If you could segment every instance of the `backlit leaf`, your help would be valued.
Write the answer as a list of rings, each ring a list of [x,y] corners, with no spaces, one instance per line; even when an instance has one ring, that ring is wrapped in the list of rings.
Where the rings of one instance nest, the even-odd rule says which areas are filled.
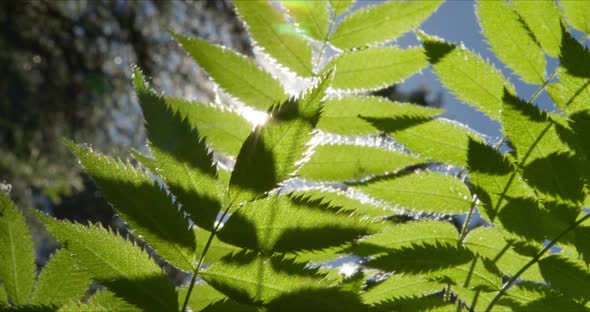
[[[284,16],[273,8],[267,0],[239,0],[234,2],[237,13],[240,19],[244,22],[254,44],[262,49],[262,51],[274,59],[280,64],[286,67],[296,74],[302,77],[308,77],[312,75],[312,51],[308,42],[298,34],[294,25],[289,24]]]
[[[281,182],[291,176],[299,166],[297,162],[301,160],[306,149],[306,145],[312,136],[312,131],[315,127],[321,114],[322,100],[331,81],[333,72],[329,72],[318,81],[316,85],[300,95],[299,99],[291,99],[272,109],[270,120],[265,124],[257,127],[246,140],[237,159],[230,181],[230,196],[232,203],[240,203],[257,197],[277,186]]]
[[[188,221],[164,190],[146,174],[136,170],[132,166],[83,148],[67,141],[68,146],[79,159],[86,171],[93,179],[120,215],[131,227],[134,234],[143,239],[164,258],[185,271],[192,271],[195,251],[195,241],[193,233],[189,228]]]
[[[241,252],[236,254],[227,256],[207,268],[202,274],[203,278],[211,285],[229,297],[239,302],[246,303],[268,303],[282,295],[296,292],[300,290],[310,290],[324,288],[329,285],[327,281],[323,280],[324,275],[317,272],[317,270],[305,268],[305,263],[299,263],[277,256],[266,258],[253,253]]]
[[[68,252],[73,253],[78,265],[91,275],[96,280],[120,297],[146,311],[178,310],[175,290],[173,285],[155,262],[141,248],[117,235],[97,225],[84,226],[67,222],[58,221],[46,216],[41,216],[47,228]]]
[[[252,125],[235,112],[227,108],[223,108],[196,102],[192,102],[174,98],[166,98],[167,105],[175,112],[179,112],[183,118],[186,118],[192,127],[199,129],[199,133],[207,139],[207,143],[215,150],[236,157],[243,143],[250,133],[252,129]]]
[[[338,89],[361,91],[382,89],[395,83],[400,83],[413,74],[419,72],[427,66],[427,62],[422,49],[415,47],[408,48],[404,50],[397,47],[373,47],[362,50],[344,52],[332,59],[326,68],[336,67],[336,71],[332,87]]]
[[[419,32],[419,34],[423,41],[427,56],[438,78],[445,87],[460,100],[464,103],[474,107],[484,113],[491,118],[495,120],[499,120],[502,107],[502,98],[504,87],[512,90],[513,88],[498,69],[492,64],[482,59],[482,57],[467,49],[462,45],[458,46],[427,35]]]
[[[321,130],[327,132],[345,135],[355,135],[378,134],[380,130],[364,118],[390,118],[401,117],[426,118],[442,114],[443,110],[406,103],[393,102],[381,97],[350,95],[331,99],[325,101],[322,116],[317,126]]]
[[[310,159],[306,162],[298,172],[297,175],[305,179],[329,181],[342,181],[357,180],[372,176],[395,172],[408,166],[424,162],[418,157],[396,151],[386,150],[378,147],[351,145],[321,145],[314,148],[314,152]]]
[[[417,27],[435,11],[441,3],[441,1],[410,1],[406,2],[396,1],[390,1],[384,3],[363,8],[356,11],[345,17],[340,23],[330,38],[330,43],[336,47],[342,49],[348,49],[356,47],[360,47],[393,40],[405,33],[412,30],[412,27]]]
[[[183,209],[197,225],[212,229],[220,208],[223,192],[223,186],[217,181],[217,171],[213,159],[213,155],[209,151],[204,139],[200,137],[198,130],[191,127],[186,119],[182,119],[178,113],[174,113],[168,106],[163,98],[154,93],[143,80],[140,71],[135,72],[135,87],[143,112],[148,140],[148,144],[155,158],[158,169],[155,173],[161,176],[181,204]]]
[[[250,202],[243,208],[234,213],[219,233],[219,238],[225,242],[245,248],[267,252],[293,252],[338,246],[371,232],[369,223],[361,222],[359,218],[346,211],[342,211],[338,208],[320,204],[320,201],[312,201],[302,198],[275,195],[264,199]]]
[[[472,204],[471,196],[468,187],[458,179],[454,177],[439,173],[424,171],[424,172],[405,174],[397,176],[392,176],[362,185],[355,187],[361,191],[373,196],[378,199],[385,201],[389,204],[412,211],[420,211],[437,213],[454,214],[466,212]]]
[[[341,15],[342,14],[346,12],[356,1],[357,0],[329,0],[330,6],[331,6],[335,16]]]
[[[261,110],[265,110],[275,103],[288,98],[280,83],[276,80],[268,73],[263,71],[249,58],[224,47],[213,45],[202,39],[185,37],[177,34],[172,34],[175,40],[177,40],[182,46],[195,60],[212,78],[216,83],[228,93],[234,96],[246,104]]]
[[[559,55],[561,39],[561,34],[555,30],[561,28],[560,21],[559,10],[553,1],[534,1],[518,0],[516,1],[510,1],[513,7],[530,29],[541,46],[548,55],[555,57]]]
[[[289,14],[297,25],[298,29],[302,31],[303,35],[307,36],[320,41],[325,41],[327,39],[330,15],[328,8],[328,1],[315,1],[293,0],[281,0],[281,4],[286,8]]]
[[[588,36],[590,33],[590,3],[583,1],[573,1],[563,0],[558,2],[562,10],[564,16],[568,23],[578,30],[583,32]]]
[[[390,276],[384,281],[373,287],[363,294],[362,298],[364,303],[373,305],[381,303],[387,300],[393,300],[406,297],[414,297],[428,295],[440,291],[445,287],[442,284],[428,280],[427,278],[420,276],[411,276],[397,275],[395,274]]]
[[[72,300],[74,301],[82,299],[90,285],[91,279],[90,275],[79,268],[74,259],[67,250],[59,250],[49,260],[40,275],[32,295],[31,302],[35,304],[46,305],[55,305],[57,306],[65,304]]]
[[[537,84],[542,84],[545,77],[545,71],[546,61],[542,50],[534,40],[517,15],[506,1],[478,1],[477,7],[477,14],[483,33],[496,56],[510,68],[525,82]]]
[[[19,305],[23,305],[28,304],[36,274],[35,259],[33,241],[24,217],[22,213],[4,192],[0,190],[0,255],[2,255],[2,261],[0,261],[0,279],[3,281],[1,287],[5,288],[6,292],[12,303]]]

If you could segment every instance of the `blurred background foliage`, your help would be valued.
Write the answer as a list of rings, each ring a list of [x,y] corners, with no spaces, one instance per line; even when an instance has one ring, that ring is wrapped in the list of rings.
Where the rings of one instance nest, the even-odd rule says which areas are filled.
[[[169,95],[209,102],[215,98],[214,85],[169,36],[168,30],[208,39],[248,55],[252,54],[247,36],[232,10],[231,2],[226,0],[58,0],[28,0],[24,1],[0,1],[0,67],[3,73],[0,77],[0,181],[12,185],[11,197],[24,209],[37,208],[63,218],[84,222],[90,220],[121,228],[111,209],[62,142],[63,137],[91,144],[95,150],[127,158],[130,147],[146,150],[141,113],[131,86],[131,66],[135,64],[141,67],[155,88]],[[395,86],[374,93],[394,100],[409,101],[423,105],[440,106],[440,97],[433,101],[427,101],[428,91],[425,87],[408,94],[401,94]]]

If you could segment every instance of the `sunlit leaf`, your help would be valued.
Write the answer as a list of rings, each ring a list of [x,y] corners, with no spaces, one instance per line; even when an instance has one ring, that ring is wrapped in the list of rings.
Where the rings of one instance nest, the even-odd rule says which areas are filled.
[[[1,287],[5,288],[7,294],[13,304],[28,304],[36,274],[35,259],[33,241],[24,217],[22,213],[4,192],[0,190],[0,255],[4,258],[0,262],[0,279],[3,281]]]
[[[308,42],[298,34],[294,25],[288,23],[285,17],[273,8],[267,0],[239,0],[234,2],[235,7],[239,18],[244,22],[253,42],[255,46],[261,48],[263,52],[275,59],[278,63],[286,67],[298,75],[303,77],[307,77],[313,75],[312,66],[312,51]]]
[[[281,4],[286,8],[289,14],[297,25],[298,29],[302,31],[303,35],[307,36],[320,41],[325,41],[327,39],[330,15],[327,1],[316,1],[294,0],[281,0]]]
[[[546,61],[542,49],[534,40],[529,33],[520,20],[518,15],[510,6],[507,2],[501,1],[478,1],[477,7],[477,13],[483,33],[496,56],[518,75],[525,82],[537,84],[542,84],[545,77],[545,71]]]
[[[411,76],[411,75],[420,71],[426,67],[427,62],[422,49],[414,47],[413,48],[401,49],[397,47],[374,47],[361,50],[344,52],[332,59],[325,68],[337,67],[332,87],[338,89],[361,91],[382,89],[395,83],[400,83]]]
[[[390,1],[384,3],[363,8],[356,11],[345,17],[340,23],[330,38],[330,43],[338,48],[345,49],[364,46],[393,40],[405,33],[412,30],[412,27],[417,27],[435,11],[441,3],[441,1],[410,1],[406,2],[396,1]]]

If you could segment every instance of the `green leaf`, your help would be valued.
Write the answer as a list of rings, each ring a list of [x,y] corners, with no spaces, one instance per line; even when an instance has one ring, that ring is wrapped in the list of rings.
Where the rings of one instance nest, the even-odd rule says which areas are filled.
[[[18,305],[23,305],[28,304],[36,274],[34,247],[31,235],[22,213],[14,204],[4,192],[0,190],[0,255],[4,258],[0,262],[0,278],[8,296],[13,304]]]
[[[453,244],[442,243],[430,244],[414,244],[394,250],[367,262],[368,266],[382,270],[389,271],[394,271],[407,274],[428,274],[429,278],[433,278],[439,275],[444,274],[446,269],[470,263],[474,259],[474,254],[464,247]]]
[[[498,268],[505,274],[511,276],[515,274],[526,264],[530,261],[531,257],[527,257],[520,254],[514,250],[515,244],[506,240],[498,229],[491,227],[480,227],[470,231],[465,240],[464,245],[470,250],[477,254],[493,261]],[[543,281],[539,271],[538,265],[534,264],[520,276],[524,279],[536,281]]]
[[[227,48],[221,46],[213,45],[204,40],[197,38],[189,38],[176,34],[172,33],[172,35],[195,60],[211,77],[216,83],[228,93],[234,96],[244,103],[260,110],[267,110],[270,106],[287,98],[287,96],[279,81],[275,80],[269,73],[263,71],[250,59]]]
[[[255,47],[260,47],[262,51],[299,76],[304,77],[312,76],[313,72],[312,63],[312,51],[309,43],[297,33],[295,26],[289,24],[284,16],[273,8],[267,0],[239,0],[234,2],[237,13],[239,17],[245,24],[253,42]]]
[[[216,235],[212,241],[206,254],[205,261],[207,263],[213,263],[217,261],[228,254],[232,252],[237,252],[242,249],[235,246],[230,245],[221,241]],[[193,230],[194,230],[197,242],[197,257],[201,256],[205,246],[205,244],[208,240],[211,233],[205,229],[194,227]]]
[[[6,292],[6,290],[3,284],[0,284],[0,308],[1,308],[8,304],[8,296]]]
[[[392,173],[409,166],[425,162],[418,157],[396,151],[382,149],[378,147],[351,145],[319,145],[314,148],[312,156],[302,167],[297,173],[298,176],[306,179],[328,181],[343,181],[358,180],[372,176]]]
[[[512,6],[527,25],[534,35],[545,52],[550,56],[557,57],[559,54],[561,39],[561,34],[555,31],[561,27],[559,11],[554,2],[550,1],[534,1],[519,0],[511,2]]]
[[[555,122],[549,119],[546,113],[541,111],[536,107],[527,103],[506,91],[504,97],[504,109],[502,113],[502,123],[506,137],[509,138],[514,147],[519,165],[524,169],[523,176],[531,186],[549,196],[581,203],[584,197],[582,180],[571,155],[564,152],[568,150],[568,146],[561,141],[555,127]]]
[[[495,291],[499,291],[502,286],[502,273],[491,260],[476,255],[468,263],[450,268],[441,273],[442,276],[433,278],[433,279],[441,282],[466,288],[476,290]]]
[[[468,187],[458,179],[454,177],[439,173],[427,171],[391,176],[379,179],[375,182],[372,181],[363,185],[355,186],[359,190],[373,196],[378,199],[385,201],[389,204],[413,211],[418,211],[449,214],[465,213],[472,205],[471,196]]]
[[[218,301],[226,299],[227,297],[206,283],[201,282],[194,285],[188,302],[188,306],[194,311],[202,311],[208,306]],[[178,288],[178,292],[179,306],[182,306],[186,297],[188,293],[188,287],[182,287]]]
[[[427,118],[442,114],[443,110],[406,103],[392,102],[381,97],[350,95],[331,99],[325,101],[322,116],[317,126],[320,130],[327,132],[345,135],[355,135],[378,134],[379,130],[368,121],[361,117],[370,118],[392,118],[402,116],[417,118]]]
[[[467,49],[462,45],[458,46],[445,42],[438,38],[429,36],[423,33],[419,33],[420,38],[423,40],[426,53],[436,75],[443,85],[462,102],[475,108],[484,113],[491,118],[495,120],[499,120],[502,107],[502,97],[504,88],[515,89],[495,66],[484,60],[477,54]]]
[[[480,141],[479,135],[468,128],[458,123],[444,119],[439,119],[431,120],[418,117],[372,118],[366,118],[366,120],[372,123],[375,127],[391,136],[397,141],[403,144],[413,152],[417,153],[427,160],[443,162],[454,165],[461,166],[465,166],[467,161],[467,144],[470,139]]]
[[[578,30],[583,32],[587,35],[590,35],[590,3],[583,1],[573,1],[563,0],[559,2],[563,14],[568,23]]]
[[[399,37],[406,32],[411,31],[413,27],[417,27],[437,10],[442,1],[415,1],[407,2],[391,1],[382,4],[366,7],[358,10],[345,17],[340,23],[330,38],[330,43],[336,47],[342,49],[347,49],[375,44],[393,40]]]
[[[135,235],[144,240],[164,258],[176,266],[186,271],[192,271],[195,251],[195,241],[193,233],[189,228],[189,222],[167,194],[156,182],[152,182],[149,176],[133,168],[132,166],[83,148],[70,142],[66,142],[69,148],[79,158],[82,165],[104,193],[106,198],[110,201],[123,220],[130,225]]]
[[[581,255],[586,264],[590,264],[590,226],[578,226],[574,231],[574,244],[577,250]]]
[[[324,276],[313,269],[306,268],[305,263],[300,263],[278,256],[268,258],[259,256],[254,253],[241,252],[236,254],[227,256],[210,266],[201,274],[208,283],[229,297],[239,302],[246,303],[268,303],[282,295],[296,292],[300,290],[310,290],[328,287],[329,283],[324,280]]]
[[[354,312],[367,311],[368,307],[362,304],[357,292],[344,291],[336,287],[330,288],[304,289],[295,291],[295,292],[284,294],[275,299],[267,305],[269,311],[309,311],[328,312],[335,311]]]
[[[229,155],[235,157],[238,153],[243,143],[252,130],[252,125],[235,112],[228,109],[209,105],[172,98],[166,98],[167,105],[176,112],[180,113],[183,119],[186,118],[192,127],[197,128],[202,136],[207,138],[207,143],[215,150]]]
[[[135,87],[142,109],[145,121],[145,127],[149,141],[148,144],[155,158],[158,169],[155,173],[161,176],[177,199],[182,205],[183,210],[188,213],[192,220],[198,225],[208,229],[212,229],[221,206],[222,199],[220,195],[224,195],[223,186],[217,181],[217,173],[212,154],[208,150],[205,140],[201,138],[197,129],[192,128],[186,119],[181,119],[179,113],[173,113],[162,97],[159,96],[149,89],[140,72],[136,69],[135,76]]]
[[[559,82],[549,84],[547,88],[548,93],[559,108],[566,113],[571,114],[590,109],[590,51],[571,36],[566,30],[562,28],[562,38],[560,54],[560,65],[558,71]]]
[[[296,100],[291,99],[272,109],[270,119],[265,125],[259,126],[252,132],[243,145],[236,162],[230,181],[230,197],[232,203],[240,203],[257,197],[277,186],[281,182],[291,176],[300,167],[298,163],[304,156],[308,141],[312,138],[312,131],[315,127],[320,116],[323,97],[332,80],[333,72],[329,72],[319,80],[316,86],[310,89]]]
[[[455,227],[451,223],[436,221],[416,221],[383,228],[380,232],[366,237],[362,239],[352,247],[350,251],[360,256],[367,256],[386,253],[392,251],[402,248],[427,243],[445,243],[454,244],[458,243],[458,233]]]
[[[362,222],[348,211],[341,211],[339,207],[333,207],[326,204],[321,205],[319,201],[312,201],[302,198],[274,195],[266,198],[248,203],[245,207],[235,212],[219,232],[218,236],[221,240],[234,245],[264,252],[296,252],[306,250],[316,250],[341,245],[356,239],[371,232],[371,225],[367,222]]]
[[[374,217],[388,216],[395,213],[393,210],[387,209],[371,202],[366,202],[354,196],[351,188],[349,191],[343,191],[339,189],[327,186],[323,186],[318,188],[311,188],[293,192],[292,194],[305,197],[311,200],[320,200],[322,204],[329,204],[336,207],[341,207],[345,210],[354,211],[355,213]]]
[[[69,304],[61,308],[60,311],[66,311],[79,312],[84,311],[93,312],[102,311],[106,312],[111,311],[123,311],[127,312],[136,311],[143,311],[135,306],[116,296],[113,292],[104,289],[99,291],[98,291],[88,299],[86,304]]]
[[[383,302],[408,297],[412,297],[423,296],[437,292],[445,288],[441,283],[433,282],[422,276],[413,276],[399,275],[395,274],[388,277],[386,280],[371,288],[363,294],[362,298],[364,303],[372,305],[383,303]]]
[[[415,73],[419,72],[427,66],[427,62],[422,48],[414,47],[408,48],[404,50],[398,47],[372,47],[367,49],[343,52],[336,57],[331,59],[326,68],[336,67],[335,75],[332,87],[336,89],[344,89],[350,91],[364,91],[381,89],[396,83],[400,83]]]
[[[482,142],[478,142],[470,139],[468,145],[468,166],[469,171],[468,175],[470,183],[473,185],[473,189],[481,203],[479,211],[486,220],[495,224],[499,221],[497,217],[500,212],[506,204],[507,199],[521,196],[526,197],[534,197],[533,191],[524,181],[521,175],[516,169],[508,158],[502,155],[495,149]]]
[[[70,255],[68,251],[60,250],[50,257],[49,261],[40,274],[31,298],[31,303],[42,305],[54,305],[58,306],[63,305],[69,302],[82,299],[86,292],[91,282],[91,276],[87,273],[81,270],[75,262],[74,258]]]
[[[141,248],[117,235],[97,225],[85,226],[67,222],[58,221],[39,213],[47,228],[67,251],[73,253],[78,265],[90,274],[99,282],[120,297],[146,311],[165,311],[178,309],[176,295],[174,287],[167,277],[163,273],[158,265]]]
[[[539,261],[539,266],[542,274],[546,282],[550,283],[552,287],[569,296],[577,298],[582,298],[586,300],[590,297],[588,290],[590,286],[590,271],[583,264],[575,262],[559,255],[551,255]]]
[[[431,296],[402,298],[394,300],[389,300],[381,303],[375,306],[375,311],[417,311],[440,312],[457,311],[456,304],[444,301],[440,296],[432,295]]]
[[[531,35],[529,31],[519,19],[518,15],[510,6],[507,2],[501,1],[478,1],[477,10],[477,14],[483,33],[496,56],[510,68],[525,82],[536,84],[540,84],[544,83],[546,61],[543,52],[541,48]]]
[[[328,9],[328,1],[314,1],[292,0],[281,0],[281,3],[296,24],[297,28],[302,32],[302,34],[311,38],[321,41],[327,40],[328,30],[330,17],[330,13]]]
[[[341,15],[342,14],[346,12],[356,1],[357,0],[330,0],[329,2],[335,16]]]

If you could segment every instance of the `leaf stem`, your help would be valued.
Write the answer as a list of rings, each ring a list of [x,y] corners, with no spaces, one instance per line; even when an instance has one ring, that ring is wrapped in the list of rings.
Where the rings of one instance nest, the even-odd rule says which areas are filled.
[[[538,261],[539,261],[542,256],[562,238],[570,232],[576,228],[582,223],[590,218],[590,214],[586,214],[586,215],[570,226],[562,232],[556,237],[551,241],[541,250],[526,264],[513,276],[505,283],[495,296],[487,307],[485,312],[489,312],[493,307],[506,292],[518,279],[524,272]]]
[[[193,274],[183,305],[181,312],[185,312],[186,311],[188,303],[190,296],[195,284],[201,268],[204,261],[205,256],[216,234],[220,228],[223,223],[222,221],[225,217],[230,209],[231,205],[228,206],[224,211],[220,218],[220,220],[214,227],[205,245]]]
[[[469,227],[469,225],[471,222],[472,216],[478,201],[478,198],[475,194],[473,197],[472,203],[468,211],[467,215],[463,224],[461,230],[459,238],[460,243],[464,243],[463,242],[467,235]]]

